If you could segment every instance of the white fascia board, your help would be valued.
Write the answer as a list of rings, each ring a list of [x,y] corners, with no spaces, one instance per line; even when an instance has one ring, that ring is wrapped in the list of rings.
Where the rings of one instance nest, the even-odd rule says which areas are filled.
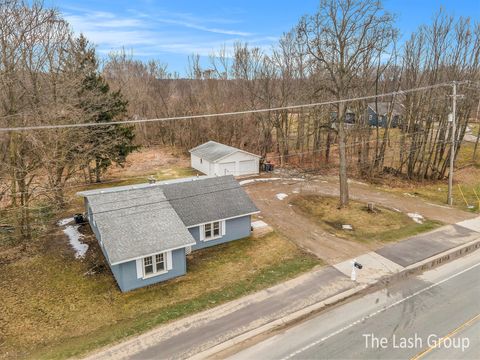
[[[139,256],[125,260],[109,264],[112,266],[117,265],[128,262],[134,261],[138,259],[141,259],[145,257],[152,256],[156,254],[163,253],[170,251],[173,251],[178,249],[185,248],[189,246],[192,246],[196,244],[196,242],[192,242],[194,243],[191,243],[173,248],[167,249],[160,251],[152,253]]]
[[[262,156],[251,153],[240,149],[237,149],[237,150],[229,154],[215,160],[214,163],[215,163],[221,160],[238,152],[240,152],[256,157],[260,159]]]
[[[246,216],[250,215],[254,215],[260,213],[260,211],[255,211],[257,212],[254,212],[243,214],[240,215],[227,218],[219,219],[197,224],[189,226],[186,228],[188,229],[196,227],[214,222],[220,221],[224,221],[237,218]]]

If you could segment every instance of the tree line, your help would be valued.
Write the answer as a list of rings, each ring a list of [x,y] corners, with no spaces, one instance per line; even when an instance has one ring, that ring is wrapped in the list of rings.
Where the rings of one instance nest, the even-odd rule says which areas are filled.
[[[414,180],[445,178],[449,159],[451,130],[447,117],[451,110],[450,87],[445,86],[401,94],[403,90],[456,81],[470,80],[472,85],[459,87],[466,98],[458,102],[456,144],[458,151],[470,118],[478,117],[479,97],[475,83],[479,81],[480,24],[463,17],[454,18],[440,9],[429,24],[423,25],[402,42],[394,14],[388,13],[378,0],[321,0],[317,11],[298,20],[298,24],[267,50],[237,42],[232,49],[223,48],[213,51],[206,64],[195,54],[189,57],[188,75],[183,77],[168,71],[168,66],[157,60],[139,61],[123,51],[112,52],[101,64],[87,38],[73,33],[58,11],[44,7],[42,3],[17,0],[0,0],[0,123],[1,127],[92,122],[108,122],[119,119],[141,119],[228,112],[321,102],[337,101],[327,105],[302,109],[273,111],[226,117],[137,124],[133,126],[112,125],[83,128],[0,133],[0,203],[19,209],[19,229],[28,228],[30,206],[39,188],[46,190],[42,196],[60,207],[65,205],[64,189],[67,183],[83,178],[89,181],[99,181],[104,171],[112,164],[123,164],[126,156],[140,146],[159,145],[176,147],[185,151],[205,141],[216,140],[270,157],[277,165],[295,167],[302,171],[313,171],[326,167],[338,168],[340,183],[340,206],[348,205],[348,173],[371,179],[388,173]],[[384,122],[371,123],[368,107],[378,114],[384,109]],[[342,101],[391,92],[397,93],[388,97]]]

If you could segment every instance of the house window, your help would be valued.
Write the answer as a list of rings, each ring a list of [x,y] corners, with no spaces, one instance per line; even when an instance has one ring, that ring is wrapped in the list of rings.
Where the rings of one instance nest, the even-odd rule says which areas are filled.
[[[220,223],[218,222],[214,222],[213,225],[213,236],[219,236],[220,234]]]
[[[220,223],[219,221],[211,223],[208,223],[204,225],[204,236],[205,240],[213,239],[216,238],[220,237],[221,234],[220,229]]]
[[[165,261],[165,257],[163,253],[161,253],[151,256],[150,256],[143,258],[144,270],[144,275],[145,277],[152,276],[152,275],[164,272],[166,270]]]
[[[156,261],[156,268],[157,272],[160,271],[164,271],[165,269],[164,255],[163,253],[161,254],[157,254],[155,255]]]
[[[153,274],[154,272],[153,266],[152,257],[148,257],[144,258],[144,274],[147,275]]]

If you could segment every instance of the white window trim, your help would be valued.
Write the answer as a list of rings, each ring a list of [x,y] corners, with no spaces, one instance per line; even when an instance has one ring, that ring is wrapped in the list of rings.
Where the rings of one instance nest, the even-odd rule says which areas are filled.
[[[148,256],[143,257],[145,258],[141,258],[142,266],[143,279],[147,279],[161,275],[162,275],[168,272],[167,258],[167,254],[165,253],[158,253]],[[156,271],[156,263],[155,259],[156,255],[160,255],[158,254],[163,254],[164,270],[150,274],[146,275],[145,272],[145,268],[144,259],[149,257],[152,258],[152,267],[153,265]]]
[[[210,241],[218,239],[222,237],[222,226],[223,222],[220,220],[216,221],[214,221],[210,223],[202,224],[204,225],[200,227],[200,230],[203,231],[203,241]],[[211,228],[212,236],[207,238],[205,232],[205,225],[211,224]],[[219,235],[215,236],[213,235],[214,223],[218,223],[219,225]]]

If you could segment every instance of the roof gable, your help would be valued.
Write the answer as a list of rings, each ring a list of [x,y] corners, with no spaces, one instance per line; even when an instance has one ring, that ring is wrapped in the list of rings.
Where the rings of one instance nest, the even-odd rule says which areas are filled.
[[[103,193],[87,196],[95,224],[98,230],[110,263],[114,264],[123,262],[149,254],[162,252],[176,248],[192,245],[196,242],[188,231],[160,188],[155,187],[141,189]]]
[[[213,141],[209,141],[190,150],[189,152],[203,159],[213,162],[220,160],[224,158],[237,152],[241,152],[246,153],[253,156],[260,157],[259,155],[253,154],[243,150],[230,146]]]

